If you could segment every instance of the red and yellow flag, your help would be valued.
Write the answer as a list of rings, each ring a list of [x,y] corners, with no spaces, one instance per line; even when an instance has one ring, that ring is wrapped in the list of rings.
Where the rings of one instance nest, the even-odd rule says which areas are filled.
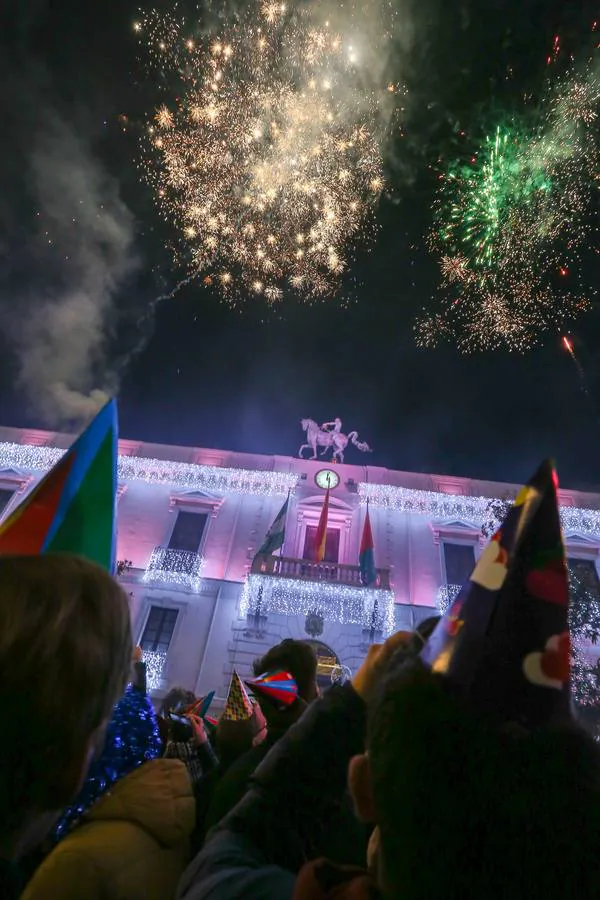
[[[321,512],[317,528],[315,539],[315,558],[316,562],[322,562],[325,556],[327,535],[328,516],[330,492],[328,487]]]

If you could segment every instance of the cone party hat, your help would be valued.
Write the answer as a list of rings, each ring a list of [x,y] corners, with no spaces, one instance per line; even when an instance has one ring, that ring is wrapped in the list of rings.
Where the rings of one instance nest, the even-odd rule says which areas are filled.
[[[278,671],[269,672],[251,679],[247,679],[245,683],[255,694],[260,695],[272,701],[278,706],[285,707],[292,705],[298,697],[298,690],[296,682],[288,671],[276,670]]]
[[[240,721],[248,719],[252,716],[253,711],[253,707],[245,687],[239,676],[234,669],[226,703],[221,719],[225,721]]]
[[[570,647],[568,617],[569,595],[567,570],[561,533],[557,494],[558,480],[552,463],[545,462],[520,492],[501,526],[481,555],[471,575],[429,639],[421,654],[422,661],[435,673],[443,677],[469,699],[476,709],[500,721],[515,721],[529,728],[570,716]]]
[[[116,401],[110,400],[71,447],[33,489],[0,527],[0,555],[16,554],[25,555],[66,552],[80,554],[113,572],[115,561],[115,523],[117,472],[117,416]]]

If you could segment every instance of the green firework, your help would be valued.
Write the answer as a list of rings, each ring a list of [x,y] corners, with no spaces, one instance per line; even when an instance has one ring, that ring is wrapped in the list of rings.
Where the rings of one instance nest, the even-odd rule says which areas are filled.
[[[493,137],[487,137],[481,152],[470,163],[456,166],[447,176],[439,207],[440,218],[444,221],[440,228],[440,236],[449,253],[460,253],[468,259],[471,268],[491,267],[506,241],[506,232],[516,220],[531,216],[532,220],[540,214],[552,189],[552,178],[546,164],[547,156],[534,152],[538,139],[523,128],[498,126]]]

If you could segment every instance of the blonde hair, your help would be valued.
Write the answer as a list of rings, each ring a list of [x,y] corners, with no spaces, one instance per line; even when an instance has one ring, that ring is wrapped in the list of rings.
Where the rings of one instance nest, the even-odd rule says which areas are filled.
[[[0,812],[12,818],[32,807],[46,809],[62,770],[78,760],[85,761],[85,753],[94,734],[110,716],[113,705],[123,692],[131,663],[132,647],[128,599],[121,587],[99,566],[75,556],[65,554],[34,557],[0,556],[0,714],[3,723],[0,732]]]

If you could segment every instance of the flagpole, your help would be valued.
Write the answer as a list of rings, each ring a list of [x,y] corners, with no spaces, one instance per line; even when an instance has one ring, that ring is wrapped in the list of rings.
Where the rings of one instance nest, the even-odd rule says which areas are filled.
[[[284,532],[284,539],[282,545],[280,549],[280,557],[285,556],[285,548],[287,537],[287,527]],[[286,502],[288,504],[287,515],[289,515],[289,504],[291,493],[291,487],[288,491]],[[284,525],[285,528],[285,522]]]

